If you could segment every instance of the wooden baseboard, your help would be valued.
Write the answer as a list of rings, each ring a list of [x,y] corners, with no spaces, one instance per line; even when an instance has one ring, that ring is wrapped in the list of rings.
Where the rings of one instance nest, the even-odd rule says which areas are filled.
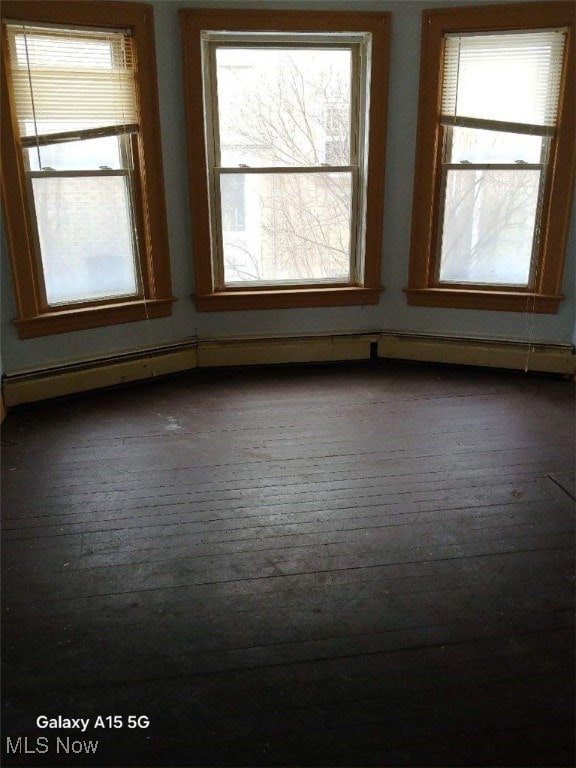
[[[369,360],[377,343],[378,358],[490,367],[574,375],[576,371],[576,358],[571,346],[559,346],[392,333],[353,334],[195,341],[103,359],[4,376],[2,415],[11,406],[142,380],[199,367],[244,366],[282,364],[296,364]]]
[[[384,358],[498,368],[573,375],[576,370],[576,357],[570,345],[552,345],[511,342],[417,335],[384,333],[380,335],[378,346],[378,356]]]
[[[345,361],[366,360],[370,358],[370,345],[377,342],[379,337],[377,333],[365,334],[327,335],[314,336],[207,341],[198,341],[198,367],[243,366],[300,363],[314,363]]]
[[[5,376],[4,391],[7,407],[146,379],[199,367],[241,366],[361,360],[370,358],[371,344],[378,342],[378,333],[335,336],[287,337],[194,342],[167,348],[160,348],[107,359],[103,359]]]
[[[114,358],[101,359],[38,371],[34,371],[13,375],[7,375],[4,380],[4,398],[7,407],[137,381],[187,370],[196,367],[196,342],[132,353]]]

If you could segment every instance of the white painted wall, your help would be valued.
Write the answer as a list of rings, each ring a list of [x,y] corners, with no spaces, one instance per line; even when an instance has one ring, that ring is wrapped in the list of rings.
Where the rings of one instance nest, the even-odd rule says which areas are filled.
[[[372,1],[338,0],[319,2],[217,2],[186,0],[158,0],[154,2],[163,153],[174,295],[177,297],[173,317],[20,341],[11,320],[15,314],[5,239],[2,233],[1,295],[2,299],[1,341],[4,373],[10,373],[194,338],[210,339],[252,336],[374,331],[379,330],[564,344],[576,342],[576,205],[573,210],[563,291],[565,298],[557,315],[537,315],[407,306],[402,288],[406,285],[410,236],[418,90],[421,11],[426,8],[471,4],[470,0],[446,2],[436,0]],[[236,7],[325,8],[387,11],[392,13],[392,39],[382,273],[385,289],[378,306],[223,313],[196,313],[191,296],[194,287],[186,166],[186,147],[178,11],[179,7]]]

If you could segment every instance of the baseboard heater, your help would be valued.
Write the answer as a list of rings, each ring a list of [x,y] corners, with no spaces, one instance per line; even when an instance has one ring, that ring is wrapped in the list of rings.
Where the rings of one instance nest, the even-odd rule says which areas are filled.
[[[3,399],[6,407],[147,379],[200,367],[240,366],[357,361],[378,358],[501,368],[572,375],[576,372],[576,358],[571,345],[551,345],[414,334],[370,332],[370,333],[236,339],[228,340],[193,340],[63,365],[6,375],[3,380]]]
[[[3,380],[3,398],[6,407],[41,400],[152,378],[196,367],[197,351],[197,340],[167,345],[67,364],[5,376]]]
[[[473,339],[461,337],[392,333],[381,333],[378,347],[378,356],[383,358],[487,367],[573,375],[576,370],[576,357],[572,345],[553,345],[536,343]]]
[[[198,367],[206,367],[331,362],[363,360],[369,360],[372,352],[381,337],[378,332],[344,334],[322,334],[316,335],[248,338],[232,340],[200,340],[198,344]]]

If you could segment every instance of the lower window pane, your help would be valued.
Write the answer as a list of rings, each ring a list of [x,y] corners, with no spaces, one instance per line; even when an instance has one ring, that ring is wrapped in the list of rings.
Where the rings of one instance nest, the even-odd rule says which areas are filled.
[[[445,282],[527,286],[529,281],[540,181],[540,170],[502,170],[456,169],[447,172],[439,280]]]
[[[222,174],[220,178],[221,214],[225,285],[247,282],[279,283],[327,280],[347,283],[350,279],[350,244],[352,184],[352,174],[348,172],[321,173],[290,173]]]
[[[76,302],[136,294],[138,290],[132,235],[132,227],[127,190],[127,179],[123,176],[99,176],[101,177],[36,178],[32,180],[42,263],[48,304]]]

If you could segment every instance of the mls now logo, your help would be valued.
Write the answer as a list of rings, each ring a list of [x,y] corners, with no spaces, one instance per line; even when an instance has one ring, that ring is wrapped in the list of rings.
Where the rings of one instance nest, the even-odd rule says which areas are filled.
[[[48,737],[39,737],[35,739],[20,736],[15,738],[6,737],[6,751],[8,755],[13,754],[45,754],[49,749],[49,742]],[[98,741],[74,740],[69,737],[56,737],[55,750],[57,754],[95,754],[98,748]]]
[[[6,750],[7,754],[45,754],[48,750],[48,737],[39,737],[35,739],[30,739],[27,737],[20,736],[13,739],[10,737],[6,737]]]

